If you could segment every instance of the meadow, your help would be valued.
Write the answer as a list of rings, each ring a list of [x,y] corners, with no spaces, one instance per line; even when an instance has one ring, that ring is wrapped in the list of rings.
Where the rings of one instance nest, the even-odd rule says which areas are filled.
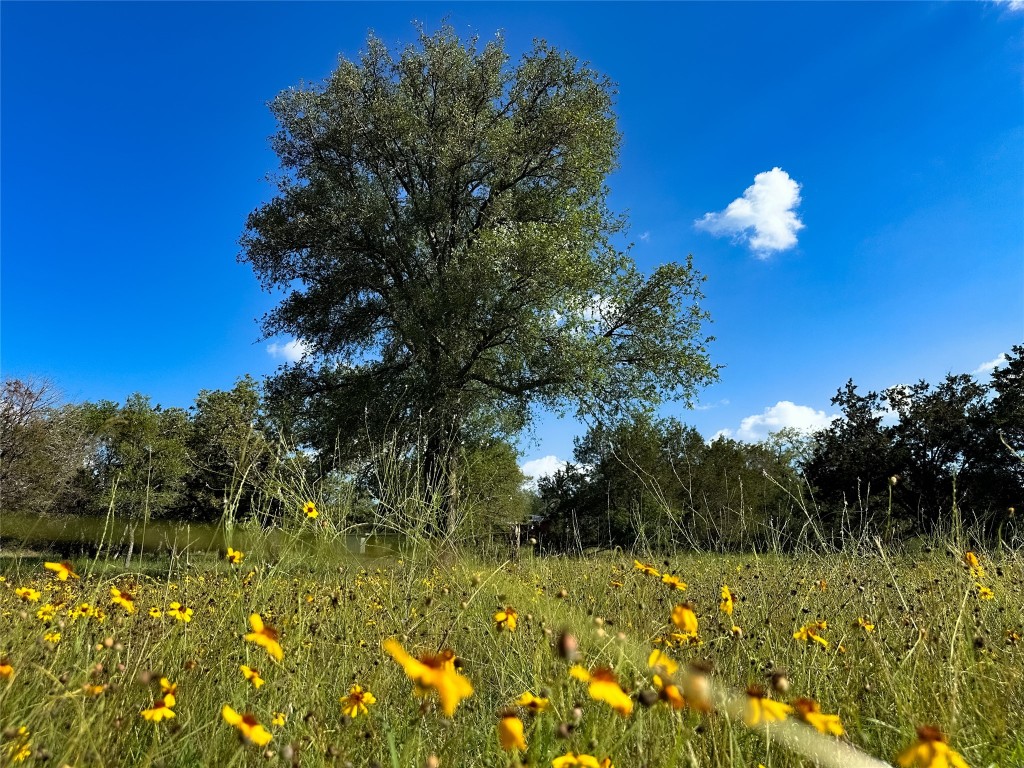
[[[377,766],[381,768],[538,766],[779,768],[810,765],[943,765],[1012,768],[1024,765],[1024,563],[1019,551],[984,552],[936,541],[913,552],[865,545],[859,552],[731,554],[683,553],[666,559],[646,553],[600,552],[574,557],[541,557],[528,548],[504,563],[430,547],[373,559],[320,548],[264,548],[251,536],[249,550],[147,557],[125,568],[123,561],[99,555],[62,564],[27,552],[0,560],[0,765],[109,766]]]

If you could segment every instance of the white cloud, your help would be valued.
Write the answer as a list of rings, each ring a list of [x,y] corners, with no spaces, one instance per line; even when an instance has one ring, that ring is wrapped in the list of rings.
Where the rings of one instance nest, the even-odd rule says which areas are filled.
[[[273,357],[283,359],[288,362],[297,362],[303,358],[309,351],[308,347],[301,339],[295,339],[284,344],[279,344],[275,342],[268,345],[267,350],[268,354]]]
[[[800,221],[795,210],[801,202],[800,185],[778,166],[771,170],[757,174],[752,185],[744,191],[743,196],[732,201],[723,211],[706,213],[704,217],[695,221],[695,227],[719,236],[727,235],[746,242],[758,258],[766,258],[775,252],[785,250],[797,244],[797,232],[806,226]]]
[[[641,241],[645,242],[649,241],[650,237],[650,233],[649,231],[645,231],[638,237]],[[1024,2],[1024,0],[1020,1]]]
[[[551,476],[557,471],[562,469],[566,466],[567,462],[559,459],[554,455],[548,455],[543,457],[525,462],[520,468],[524,475],[531,479],[526,484],[531,487],[536,487],[536,482],[540,477]]]
[[[990,361],[981,364],[971,373],[974,375],[978,375],[990,373],[996,368],[1002,366],[1007,360],[1005,353],[1001,353],[997,357]],[[1024,4],[1024,0],[1020,1]]]
[[[1011,11],[1024,11],[1024,0],[994,0],[996,4],[1004,7]]]
[[[773,432],[786,428],[792,428],[804,432],[813,432],[825,428],[837,417],[804,405],[798,405],[790,401],[780,401],[775,405],[764,409],[762,413],[749,416],[742,419],[738,430],[722,429],[713,436],[712,441],[720,437],[734,438],[748,442],[755,442],[764,440]]]

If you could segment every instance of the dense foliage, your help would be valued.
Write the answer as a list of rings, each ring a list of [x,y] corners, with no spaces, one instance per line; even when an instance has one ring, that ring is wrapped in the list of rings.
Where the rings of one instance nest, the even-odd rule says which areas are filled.
[[[270,105],[280,127],[272,143],[281,163],[277,196],[248,216],[241,259],[252,266],[265,288],[286,294],[263,323],[266,335],[287,334],[301,340],[307,355],[273,379],[270,393],[301,441],[346,460],[360,455],[360,439],[395,443],[422,456],[425,482],[444,511],[436,529],[451,532],[457,516],[457,464],[462,444],[519,433],[537,404],[591,414],[631,414],[666,399],[686,398],[716,375],[703,346],[700,278],[689,261],[664,263],[645,276],[619,243],[626,222],[608,210],[606,179],[614,166],[619,143],[611,82],[575,59],[540,42],[513,65],[499,38],[479,48],[475,40],[464,44],[448,26],[394,55],[372,36],[359,62],[344,60],[324,84],[285,90]]]

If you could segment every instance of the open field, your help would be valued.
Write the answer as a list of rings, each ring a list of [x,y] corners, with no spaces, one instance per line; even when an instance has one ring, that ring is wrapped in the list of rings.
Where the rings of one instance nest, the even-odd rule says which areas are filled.
[[[641,562],[686,582],[685,591],[637,568],[632,555],[604,553],[584,558],[538,558],[525,553],[518,562],[486,563],[451,554],[362,559],[247,552],[239,564],[210,556],[142,561],[142,571],[104,560],[76,560],[66,582],[35,558],[10,558],[0,565],[0,722],[5,728],[0,761],[61,766],[328,765],[430,766],[592,765],[557,759],[571,752],[594,756],[593,765],[658,768],[681,765],[779,768],[815,764],[797,751],[833,750],[838,737],[810,735],[795,711],[782,723],[749,726],[748,685],[762,686],[774,701],[814,698],[825,714],[838,714],[848,743],[888,763],[916,741],[916,726],[936,725],[972,768],[1024,766],[1024,564],[1019,554],[981,554],[974,572],[960,549],[937,547],[921,554],[691,555]],[[502,751],[496,726],[506,711],[522,718],[526,751]],[[581,669],[611,668],[627,699],[598,670],[588,683],[573,676],[562,632],[576,639]],[[403,659],[390,639],[415,656],[451,649],[459,661]],[[550,700],[543,712],[514,704],[526,691]],[[271,632],[254,633],[252,613],[279,631],[280,662]],[[231,725],[222,716],[225,704],[258,720]],[[701,691],[705,666],[686,672],[693,660],[710,663],[709,690]],[[655,671],[647,663],[656,647],[670,658]],[[722,587],[727,585],[735,601],[731,616],[723,610]],[[517,741],[516,721],[505,719],[507,742]],[[691,602],[698,628],[677,609]],[[243,665],[259,674],[259,687],[241,671]],[[426,696],[416,697],[410,676],[418,678]],[[497,621],[515,611],[515,628]],[[663,689],[659,699],[652,679],[657,672]]]

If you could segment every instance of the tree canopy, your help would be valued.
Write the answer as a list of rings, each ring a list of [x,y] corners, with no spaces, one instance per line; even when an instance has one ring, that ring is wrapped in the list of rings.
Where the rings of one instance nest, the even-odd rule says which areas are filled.
[[[280,127],[271,141],[280,161],[276,196],[249,215],[239,259],[250,264],[266,289],[286,294],[262,322],[265,335],[288,334],[303,341],[305,359],[282,369],[269,388],[274,400],[299,424],[300,438],[321,450],[354,455],[357,438],[402,435],[412,445],[419,443],[429,464],[469,438],[515,433],[527,424],[535,404],[592,416],[639,412],[665,399],[686,399],[715,376],[701,333],[700,277],[688,259],[643,273],[622,245],[626,221],[609,210],[607,178],[615,166],[620,139],[613,110],[614,88],[607,78],[541,41],[514,64],[499,40],[462,42],[447,26],[394,54],[372,35],[359,61],[343,59],[326,82],[284,90],[270,105]]]

